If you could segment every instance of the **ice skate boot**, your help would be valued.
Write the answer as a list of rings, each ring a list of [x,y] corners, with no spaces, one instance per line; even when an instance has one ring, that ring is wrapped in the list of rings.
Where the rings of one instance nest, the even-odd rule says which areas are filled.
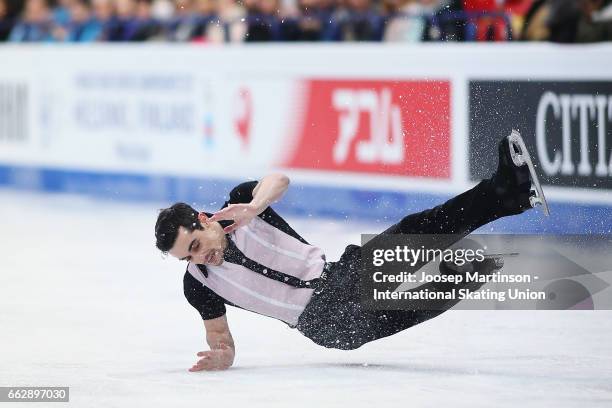
[[[549,209],[532,161],[525,144],[518,131],[513,130],[511,135],[501,140],[498,147],[499,153],[498,168],[491,180],[496,194],[499,198],[501,206],[511,214],[519,214],[528,209],[540,206],[547,217],[549,213]]]

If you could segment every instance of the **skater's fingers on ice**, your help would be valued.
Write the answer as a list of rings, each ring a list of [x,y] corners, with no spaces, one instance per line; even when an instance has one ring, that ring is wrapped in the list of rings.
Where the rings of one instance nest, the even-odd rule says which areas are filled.
[[[209,357],[205,357],[201,359],[195,364],[194,363],[194,367],[200,367],[205,366],[211,363],[212,359]]]
[[[189,370],[190,371],[199,371],[203,369],[204,369],[204,365],[199,363],[195,363]]]
[[[210,359],[203,359],[194,364],[190,370],[191,371],[199,371],[201,370],[210,368],[212,365],[212,363]]]
[[[211,370],[215,369],[216,365],[215,361],[213,359],[209,358],[204,358],[200,360],[189,370],[192,371]]]
[[[191,372],[201,371],[207,369],[206,367],[202,365],[197,365],[197,364],[193,366],[188,370]]]

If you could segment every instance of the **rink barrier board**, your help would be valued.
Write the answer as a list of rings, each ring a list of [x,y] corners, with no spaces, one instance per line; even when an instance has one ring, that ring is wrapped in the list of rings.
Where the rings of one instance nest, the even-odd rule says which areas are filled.
[[[0,186],[20,190],[50,193],[68,193],[82,195],[103,201],[160,203],[160,208],[176,201],[184,201],[199,209],[213,211],[223,205],[231,188],[244,180],[237,180],[146,175],[0,165]],[[430,208],[448,199],[451,195],[414,192],[380,191],[362,190],[353,188],[320,186],[293,183],[284,198],[273,206],[283,215],[304,217],[329,218],[351,221],[366,221],[380,224],[382,230],[409,214]],[[549,233],[554,234],[577,233],[611,233],[612,213],[607,205],[578,204],[565,202],[551,202],[552,217],[544,218],[540,211],[529,211],[523,214],[498,220],[480,229],[479,232],[530,233]],[[378,231],[364,231],[364,233],[375,233]]]
[[[587,114],[590,144],[597,138],[593,124],[612,121],[612,54],[610,43],[567,48],[548,44],[475,44],[411,45],[399,44],[287,45],[202,48],[186,45],[100,45],[93,47],[53,47],[26,45],[0,47],[0,179],[1,186],[47,192],[69,192],[110,200],[156,201],[162,203],[177,200],[194,202],[203,208],[214,209],[209,197],[218,197],[218,188],[226,192],[245,175],[262,175],[271,171],[306,172],[306,177],[292,179],[292,187],[278,208],[292,215],[379,220],[385,225],[407,213],[430,207],[470,186],[495,168],[495,142],[517,126],[531,148],[538,118],[536,106],[529,107],[529,115],[520,115],[528,100],[544,100],[553,93],[561,100],[568,95],[578,103],[585,93],[597,104],[605,96],[608,102]],[[544,221],[536,212],[497,221],[492,228],[507,231],[608,232],[612,215],[611,164],[608,178],[582,177],[544,178],[563,191],[553,192],[553,218]],[[591,145],[577,152],[583,136],[579,113],[569,118],[572,123],[572,156],[576,165],[581,152],[591,149],[590,166],[601,173],[612,143],[606,131],[607,148],[599,158]],[[543,110],[553,127],[546,130],[550,147],[559,143],[561,117],[547,106]],[[474,87],[486,85],[503,93],[480,93],[481,103],[473,103]],[[546,150],[533,149],[536,162]],[[394,187],[403,182],[412,183],[410,189]],[[488,109],[493,102],[502,105]]]
[[[436,179],[454,186],[465,186],[487,172],[496,154],[488,154],[489,136],[497,140],[517,127],[529,138],[534,124],[520,122],[524,103],[518,93],[526,81],[546,91],[571,92],[574,82],[587,86],[573,91],[612,96],[612,44],[573,47],[561,47],[548,44],[471,44],[415,45],[395,44],[291,45],[228,47],[200,47],[162,44],[117,46],[102,44],[89,47],[48,47],[25,45],[0,47],[0,157],[1,164],[147,174],[175,174],[185,177],[210,178],[216,175],[264,173],[276,168],[385,177],[389,175]],[[471,85],[484,81],[504,89],[511,97],[490,116],[472,115]],[[585,177],[564,180],[565,187],[593,185],[593,180]],[[353,188],[362,187],[359,180],[341,180]],[[467,135],[476,132],[484,143],[478,144]],[[494,129],[472,127],[484,121]]]
[[[497,163],[497,141],[504,136],[504,129],[514,128],[520,131],[534,162],[538,167],[542,184],[560,187],[601,189],[601,191],[612,190],[612,81],[564,81],[470,80],[469,87],[470,99],[469,120],[469,157],[470,179],[474,181],[481,179],[495,170]],[[521,111],[508,110],[508,106],[521,106]]]

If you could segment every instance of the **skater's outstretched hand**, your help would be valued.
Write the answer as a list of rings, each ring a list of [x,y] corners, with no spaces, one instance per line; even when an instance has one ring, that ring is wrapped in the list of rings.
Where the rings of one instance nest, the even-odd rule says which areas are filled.
[[[233,220],[235,222],[224,228],[224,233],[229,233],[242,226],[247,224],[261,212],[257,206],[250,204],[231,204],[213,214],[209,221]]]
[[[223,370],[227,369],[232,365],[234,353],[232,349],[228,345],[221,343],[218,348],[211,350],[198,352],[197,356],[201,358],[188,370],[192,372],[206,370],[206,371],[219,370]]]

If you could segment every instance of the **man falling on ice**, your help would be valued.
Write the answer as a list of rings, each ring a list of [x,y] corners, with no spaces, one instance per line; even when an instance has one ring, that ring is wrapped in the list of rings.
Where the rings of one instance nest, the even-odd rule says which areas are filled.
[[[221,210],[213,214],[199,212],[186,204],[178,203],[160,212],[155,228],[156,245],[160,250],[188,263],[184,279],[184,296],[203,318],[209,350],[197,353],[198,360],[189,371],[228,369],[233,363],[236,349],[227,322],[225,305],[231,305],[281,320],[321,346],[346,350],[355,349],[366,343],[397,333],[440,314],[439,310],[365,310],[360,303],[359,288],[359,271],[361,267],[361,251],[358,245],[348,245],[338,262],[327,261],[322,250],[306,241],[269,206],[281,198],[290,183],[285,175],[273,174],[256,181],[242,183],[233,189]],[[498,218],[521,213],[541,203],[546,214],[548,209],[527,150],[519,134],[514,132],[500,142],[498,168],[491,178],[482,181],[471,189],[434,208],[406,216],[381,234],[452,234],[463,236]]]

